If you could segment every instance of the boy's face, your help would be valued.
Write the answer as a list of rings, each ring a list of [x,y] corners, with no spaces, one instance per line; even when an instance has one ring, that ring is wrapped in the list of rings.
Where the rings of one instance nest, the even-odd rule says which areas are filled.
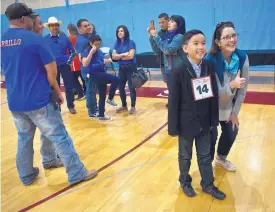
[[[193,36],[192,36],[190,40],[189,40],[187,44],[183,45],[183,49],[186,54],[187,52],[187,54],[192,61],[198,63],[202,60],[205,55],[206,51],[206,45],[205,36],[201,34],[197,34]]]

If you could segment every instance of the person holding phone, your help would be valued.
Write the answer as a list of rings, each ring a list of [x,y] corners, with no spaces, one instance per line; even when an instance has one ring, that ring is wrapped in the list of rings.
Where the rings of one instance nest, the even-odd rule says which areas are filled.
[[[183,35],[185,32],[185,21],[183,17],[178,15],[173,15],[170,19],[168,25],[168,31],[164,36],[162,39],[158,34],[156,29],[152,29],[149,26],[147,30],[150,35],[154,41],[156,45],[154,47],[154,51],[156,52],[160,50],[162,52],[164,60],[163,61],[164,65],[164,69],[167,81],[167,85],[169,94],[171,93],[171,85],[172,75],[173,63],[174,57],[179,54],[178,53],[182,51],[182,41]]]
[[[167,83],[167,79],[165,73],[164,62],[164,58],[163,53],[159,47],[157,45],[153,38],[154,37],[150,35],[149,40],[153,52],[156,56],[157,58],[157,62],[159,63],[164,82]],[[169,18],[168,14],[164,13],[161,13],[158,17],[158,21],[160,28],[160,29],[157,34],[163,39],[165,34],[168,32],[168,26]],[[156,29],[153,19],[150,23],[150,29]],[[166,108],[168,105],[167,103]]]

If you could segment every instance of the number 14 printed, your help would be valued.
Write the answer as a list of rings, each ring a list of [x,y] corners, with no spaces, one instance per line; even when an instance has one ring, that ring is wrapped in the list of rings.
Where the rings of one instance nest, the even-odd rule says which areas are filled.
[[[192,83],[193,93],[195,101],[199,101],[200,100],[209,98],[213,97],[212,84],[212,82],[210,76],[205,76],[207,77],[195,78],[197,79],[192,79]]]

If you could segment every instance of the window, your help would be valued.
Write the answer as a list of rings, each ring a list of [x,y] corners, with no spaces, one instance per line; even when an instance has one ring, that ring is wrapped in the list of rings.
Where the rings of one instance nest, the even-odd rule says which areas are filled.
[[[105,1],[103,0],[69,0],[69,3],[70,5],[84,3],[88,3],[92,2]]]
[[[29,5],[27,6],[33,9],[37,9],[46,8],[62,6],[66,6],[66,4],[65,0],[20,0],[18,1],[26,4]]]

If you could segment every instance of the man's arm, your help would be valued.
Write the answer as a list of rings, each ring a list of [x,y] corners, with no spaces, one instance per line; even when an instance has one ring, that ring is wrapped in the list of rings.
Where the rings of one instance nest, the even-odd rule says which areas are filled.
[[[47,74],[47,78],[50,85],[56,92],[60,100],[60,104],[63,104],[64,102],[64,98],[59,87],[56,79],[57,75],[57,66],[55,61],[54,61],[52,62],[51,62],[45,65],[44,66],[46,70]]]

